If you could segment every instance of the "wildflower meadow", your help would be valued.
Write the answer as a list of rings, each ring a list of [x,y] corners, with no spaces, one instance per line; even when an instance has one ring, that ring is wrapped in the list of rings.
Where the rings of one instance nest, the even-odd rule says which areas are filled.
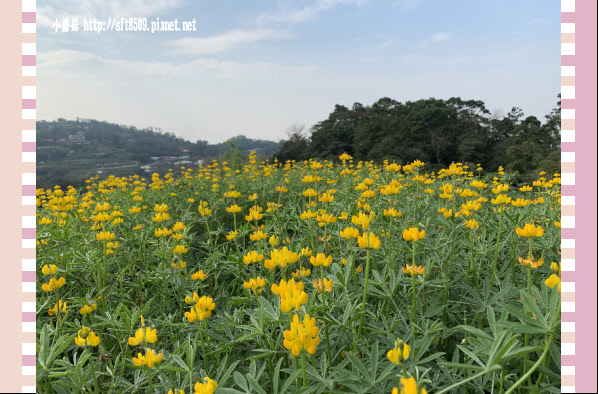
[[[515,185],[503,170],[490,174],[478,165],[457,163],[434,173],[418,160],[409,164],[357,162],[345,153],[335,161],[259,162],[253,151],[246,162],[215,162],[205,166],[172,170],[165,175],[91,178],[83,189],[37,189],[37,388],[42,393],[389,393],[398,394],[445,393],[559,393],[560,385],[560,175],[540,173],[531,185]]]

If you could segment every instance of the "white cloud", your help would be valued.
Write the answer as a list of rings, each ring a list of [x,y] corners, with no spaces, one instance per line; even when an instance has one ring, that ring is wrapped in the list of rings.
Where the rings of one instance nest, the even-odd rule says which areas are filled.
[[[114,59],[108,59],[89,52],[70,50],[59,50],[37,54],[39,75],[55,76],[59,74],[67,78],[71,71],[75,71],[79,74],[89,73],[97,77],[104,77],[117,79],[121,76],[127,78],[141,76],[189,76],[209,74],[213,76],[228,79],[250,79],[254,73],[260,73],[273,77],[300,75],[316,75],[319,69],[314,66],[289,66],[272,63],[262,62],[245,63],[224,61],[213,59],[196,59],[186,63],[176,64],[169,62],[161,62],[129,61]]]
[[[438,42],[450,40],[455,34],[455,32],[440,32],[442,33],[437,33],[432,35],[429,41],[434,42]]]
[[[417,44],[419,48],[424,48],[428,46],[428,44],[436,42],[441,42],[450,40],[454,37],[456,33],[454,32],[438,32],[440,33],[436,33],[431,36],[426,40],[419,41]]]
[[[170,41],[169,44],[174,48],[175,52],[179,53],[197,55],[212,54],[228,50],[240,44],[254,42],[271,39],[289,38],[288,34],[280,31],[265,29],[256,29],[254,30],[233,30],[217,36],[198,38],[186,38]]]
[[[273,12],[265,12],[260,14],[257,19],[258,23],[263,24],[281,23],[290,25],[309,21],[315,19],[320,14],[339,5],[344,5],[348,4],[361,6],[367,2],[367,0],[318,0],[311,5],[300,9],[286,9]]]
[[[408,9],[412,9],[418,7],[422,0],[395,0],[394,5],[402,7]]]

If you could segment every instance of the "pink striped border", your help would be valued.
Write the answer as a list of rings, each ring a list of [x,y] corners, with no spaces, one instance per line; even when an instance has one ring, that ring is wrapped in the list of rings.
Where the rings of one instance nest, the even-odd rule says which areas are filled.
[[[575,277],[571,274],[575,272],[575,198],[574,194],[575,176],[575,151],[571,145],[575,140],[575,110],[574,106],[575,92],[575,67],[574,63],[575,47],[575,0],[562,0],[561,5],[561,151],[562,196],[561,227],[562,298],[561,353],[561,392],[568,393],[576,393],[575,364]]]
[[[21,345],[21,360],[22,378],[21,393],[35,393],[36,357],[36,262],[35,258],[36,238],[36,218],[35,214],[36,198],[35,190],[36,180],[35,166],[36,158],[36,132],[35,128],[36,110],[36,46],[35,42],[36,24],[36,5],[35,0],[22,0],[22,33],[21,73],[22,79],[21,116],[22,120],[21,143],[22,166],[21,177],[21,199],[23,208],[21,232],[22,243],[21,278],[22,283],[21,288],[21,328],[23,341]]]
[[[561,222],[562,294],[561,393],[596,392],[596,283],[596,220],[596,186],[590,179],[595,179],[596,151],[596,1],[561,0],[561,133],[562,211]],[[583,212],[576,224],[576,211]],[[584,344],[576,347],[576,343]]]

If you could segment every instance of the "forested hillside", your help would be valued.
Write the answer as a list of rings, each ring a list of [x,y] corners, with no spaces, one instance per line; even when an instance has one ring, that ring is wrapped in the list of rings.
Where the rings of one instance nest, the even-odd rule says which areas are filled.
[[[55,121],[40,121],[36,122],[37,132],[37,186],[46,188],[60,185],[64,187],[68,185],[81,186],[86,179],[92,176],[113,174],[120,176],[153,172],[163,172],[176,163],[196,166],[197,161],[220,157],[230,148],[231,144],[241,153],[247,154],[251,150],[255,150],[260,156],[271,157],[280,146],[277,142],[251,139],[244,136],[238,136],[224,143],[211,144],[203,140],[191,142],[159,129],[141,129],[93,120],[82,119],[72,120],[59,119]]]
[[[308,133],[294,131],[282,145],[276,156],[279,161],[300,160],[311,158],[336,159],[345,151],[358,160],[373,160],[379,162],[386,160],[407,163],[418,159],[427,163],[430,170],[456,162],[470,162],[479,163],[485,168],[492,171],[503,165],[509,171],[518,173],[518,179],[523,180],[539,169],[556,172],[560,170],[560,94],[557,104],[550,114],[546,115],[543,123],[534,116],[525,116],[521,109],[515,108],[505,114],[491,114],[482,101],[465,101],[459,98],[443,100],[433,98],[404,103],[388,98],[383,98],[368,107],[356,102],[351,109],[337,104],[327,119],[315,124]]]

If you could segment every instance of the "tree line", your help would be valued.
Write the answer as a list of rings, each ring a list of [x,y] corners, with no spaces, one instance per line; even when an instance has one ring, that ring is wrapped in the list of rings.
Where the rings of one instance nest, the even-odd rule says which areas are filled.
[[[288,132],[288,139],[284,141],[275,156],[277,160],[284,163],[289,160],[303,161],[312,158],[338,160],[338,156],[346,152],[357,160],[381,162],[387,160],[403,164],[419,159],[427,163],[431,170],[456,162],[481,164],[486,170],[494,171],[501,165],[511,172],[515,172],[520,182],[537,175],[537,171],[560,172],[560,93],[556,106],[545,118],[544,124],[534,116],[525,116],[520,108],[515,107],[505,114],[490,112],[482,101],[453,98],[446,100],[432,98],[402,103],[389,98],[381,98],[369,107],[357,102],[350,108],[338,104],[327,118],[307,130],[303,127],[293,126]]]

